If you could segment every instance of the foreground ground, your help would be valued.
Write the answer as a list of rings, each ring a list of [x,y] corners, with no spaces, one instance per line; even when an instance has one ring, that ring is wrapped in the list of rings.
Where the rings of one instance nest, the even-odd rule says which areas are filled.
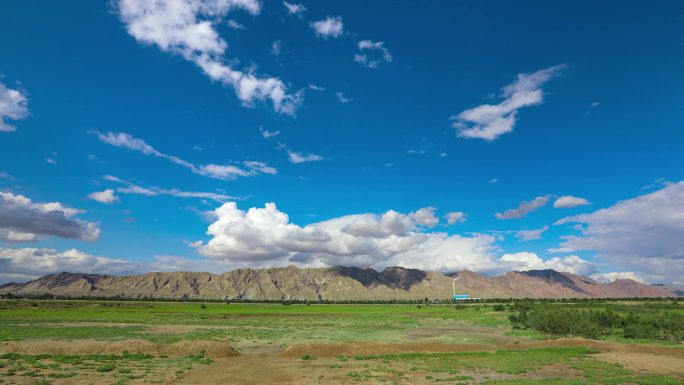
[[[593,340],[573,338],[548,339],[536,332],[511,330],[507,311],[494,311],[492,307],[479,305],[460,307],[448,305],[302,305],[227,304],[5,300],[0,302],[0,384],[134,384],[157,383],[202,384],[335,384],[339,383],[408,384],[682,384],[684,380],[684,344],[673,342],[612,338]]]

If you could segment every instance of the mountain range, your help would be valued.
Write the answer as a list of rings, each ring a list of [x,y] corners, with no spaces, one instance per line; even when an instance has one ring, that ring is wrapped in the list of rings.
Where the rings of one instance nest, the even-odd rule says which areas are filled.
[[[550,270],[535,270],[507,273],[502,276],[489,277],[466,270],[449,274],[396,267],[389,267],[381,271],[368,268],[344,267],[339,266],[327,268],[299,268],[295,267],[254,269],[239,269],[219,274],[200,272],[154,272],[141,275],[119,276],[62,272],[44,276],[33,281],[0,285],[0,294],[11,294],[27,296],[49,294],[60,296],[77,297],[165,298],[172,299],[192,298],[211,299],[288,300],[380,300],[447,299],[452,297],[452,280],[454,278],[457,292],[480,298],[588,298],[667,297],[684,296],[684,292],[678,289],[660,285],[645,284],[629,279],[619,279],[609,283],[601,283],[586,277]]]

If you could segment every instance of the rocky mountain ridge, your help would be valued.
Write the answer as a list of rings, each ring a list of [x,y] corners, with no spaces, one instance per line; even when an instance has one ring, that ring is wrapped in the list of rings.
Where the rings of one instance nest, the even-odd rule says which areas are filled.
[[[116,276],[78,273],[60,273],[48,275],[25,283],[11,283],[0,286],[0,294],[33,295],[51,294],[60,296],[79,297],[167,298],[172,299],[192,298],[215,299],[286,300],[372,300],[447,299],[452,296],[452,279],[456,278],[457,292],[481,298],[580,298],[603,297],[617,298],[636,297],[674,297],[677,290],[663,286],[644,284],[626,278],[609,283],[600,283],[589,278],[550,270],[534,270],[522,272],[509,272],[502,276],[488,277],[467,270],[450,274],[397,267],[389,267],[380,272],[369,268],[343,267],[339,266],[328,268],[295,268],[239,269],[219,274],[199,272],[156,272],[131,276]]]

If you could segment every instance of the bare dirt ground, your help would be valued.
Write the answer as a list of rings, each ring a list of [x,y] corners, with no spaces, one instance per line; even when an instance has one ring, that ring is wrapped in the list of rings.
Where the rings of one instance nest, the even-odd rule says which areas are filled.
[[[657,355],[645,353],[617,351],[611,351],[598,354],[594,357],[598,359],[619,364],[623,366],[627,369],[639,373],[655,373],[669,375],[675,375],[684,376],[684,358],[680,358],[675,356],[663,355]]]
[[[172,344],[159,344],[143,340],[104,341],[80,340],[70,342],[45,340],[36,341],[5,342],[0,344],[0,352],[13,352],[25,354],[120,354],[124,351],[157,355],[182,356],[201,353],[214,359],[214,363],[206,366],[198,366],[187,372],[166,381],[170,384],[242,384],[291,384],[296,385],[357,383],[356,379],[349,376],[349,372],[362,372],[367,365],[364,361],[349,360],[341,363],[338,356],[415,353],[475,352],[493,352],[500,349],[514,350],[559,347],[574,347],[583,346],[600,352],[592,356],[596,360],[619,364],[636,373],[674,375],[684,379],[684,348],[652,345],[626,344],[577,338],[562,339],[538,341],[510,341],[499,345],[477,344],[452,344],[435,342],[330,344],[297,344],[278,351],[258,354],[238,354],[228,343],[213,341],[184,341]],[[581,378],[573,368],[555,364],[543,367],[531,374],[529,378]],[[408,373],[395,380],[405,382],[408,378],[412,384],[424,384],[433,383],[428,372],[412,372],[401,364],[397,367]],[[521,378],[502,373],[479,371],[470,373],[459,373],[477,381]],[[71,382],[55,381],[54,385],[78,383],[82,379],[70,378]],[[316,358],[311,360],[302,360],[305,354]],[[87,383],[98,384],[90,377]],[[391,372],[386,379],[392,381]]]
[[[192,371],[173,383],[182,384],[239,384],[243,385],[270,384],[294,384],[298,385],[319,384],[335,384],[358,383],[355,379],[344,374],[351,370],[362,370],[364,362],[347,361],[343,363],[343,370],[330,370],[339,367],[338,356],[382,354],[461,352],[491,352],[501,349],[527,349],[557,347],[574,347],[583,346],[602,352],[591,357],[598,360],[624,365],[627,369],[640,373],[675,375],[684,378],[684,348],[674,347],[639,345],[627,345],[604,341],[589,340],[578,338],[564,339],[507,344],[498,346],[479,344],[403,343],[396,344],[374,343],[344,344],[302,344],[289,347],[280,353],[272,355],[241,355],[218,360],[212,365]],[[543,367],[528,376],[531,378],[552,378],[581,379],[579,372],[567,366],[554,364]],[[462,373],[470,376],[476,381],[513,379],[518,377],[501,373],[479,371],[471,373]],[[411,384],[425,384],[434,383],[426,373],[416,372],[410,376]],[[315,360],[303,361],[301,357],[305,355],[316,356]]]

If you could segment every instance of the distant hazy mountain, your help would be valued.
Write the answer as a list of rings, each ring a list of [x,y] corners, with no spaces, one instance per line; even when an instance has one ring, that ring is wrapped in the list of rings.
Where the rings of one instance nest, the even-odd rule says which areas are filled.
[[[457,292],[481,298],[500,298],[547,297],[551,298],[620,297],[675,297],[675,289],[662,286],[644,284],[628,279],[622,279],[606,284],[584,277],[552,270],[537,270],[522,272],[509,272],[503,276],[489,277],[469,271],[447,274],[395,267],[390,267],[380,272],[374,270],[349,267],[315,268],[302,269],[294,267],[262,269],[240,269],[220,274],[185,272],[151,273],[133,276],[114,276],[74,273],[51,274],[26,283],[13,283],[0,286],[0,292],[27,295],[50,294],[65,296],[90,296],[140,298],[144,297],[163,298],[184,298],[280,300],[286,299],[307,300],[380,300],[403,299],[446,299],[452,296],[452,278],[456,277]]]

